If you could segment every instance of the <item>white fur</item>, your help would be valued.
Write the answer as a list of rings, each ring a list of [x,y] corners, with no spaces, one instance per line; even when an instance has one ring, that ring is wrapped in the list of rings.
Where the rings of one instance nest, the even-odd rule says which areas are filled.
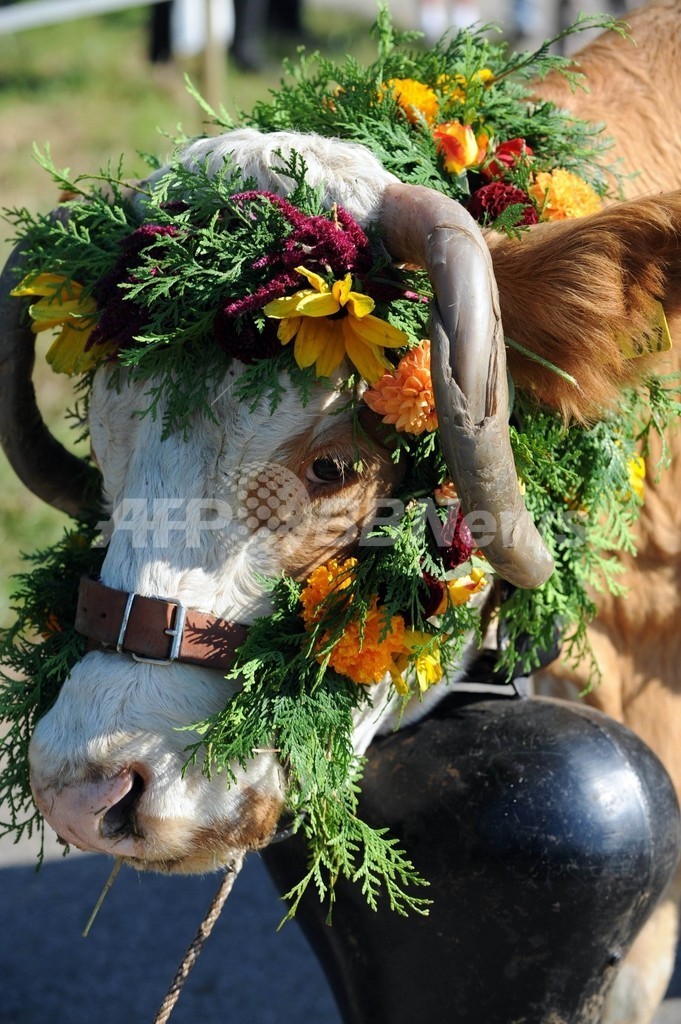
[[[180,159],[190,169],[200,164],[207,164],[210,173],[217,174],[229,158],[241,169],[244,177],[255,179],[259,188],[286,196],[295,182],[281,172],[285,161],[293,151],[303,157],[307,168],[306,182],[313,187],[323,186],[323,203],[328,209],[336,202],[349,212],[359,223],[366,225],[378,216],[383,190],[399,179],[385,170],[373,154],[360,144],[290,131],[283,131],[264,134],[253,128],[241,128],[219,137],[198,140],[185,149]]]

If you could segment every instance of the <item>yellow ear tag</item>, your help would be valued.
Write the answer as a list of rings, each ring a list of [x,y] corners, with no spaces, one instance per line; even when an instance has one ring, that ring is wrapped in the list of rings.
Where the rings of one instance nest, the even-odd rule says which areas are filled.
[[[663,307],[659,301],[653,300],[651,307],[651,320],[647,329],[635,337],[619,335],[618,338],[620,349],[625,358],[635,358],[661,352],[669,351],[672,347],[672,341]]]

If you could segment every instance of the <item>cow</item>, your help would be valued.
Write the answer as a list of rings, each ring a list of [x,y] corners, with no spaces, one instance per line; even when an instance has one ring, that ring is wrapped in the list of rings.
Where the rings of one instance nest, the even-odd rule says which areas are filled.
[[[572,92],[558,75],[536,84],[536,91],[594,122],[606,122],[625,173],[626,200],[576,221],[537,225],[518,236],[478,230],[470,217],[427,189],[401,185],[366,148],[291,131],[266,135],[247,127],[190,145],[181,157],[186,166],[222,165],[226,155],[261,189],[285,195],[291,185],[276,169],[276,154],[302,153],[310,181],[363,225],[380,225],[392,259],[427,267],[445,323],[435,318],[435,335],[455,337],[462,355],[455,374],[476,421],[497,409],[493,438],[499,486],[487,507],[512,515],[514,545],[492,542],[486,554],[501,576],[520,586],[535,586],[547,578],[551,565],[521,502],[503,423],[507,407],[503,366],[503,333],[562,369],[561,375],[511,349],[507,355],[515,381],[568,418],[585,419],[609,404],[632,378],[617,345],[616,334],[645,321],[652,297],[663,303],[672,336],[678,336],[681,313],[681,171],[677,155],[681,128],[681,29],[678,1],[659,0],[631,16],[632,42],[610,31],[576,56],[589,88]],[[361,441],[362,475],[353,472],[347,455],[339,473],[328,473],[353,441],[351,421],[338,394],[319,387],[302,410],[297,394],[283,381],[274,431],[269,407],[233,403],[232,395],[244,368],[235,360],[205,400],[212,414],[197,414],[188,433],[165,434],[162,396],[155,418],[134,416],[144,405],[148,384],[123,373],[112,388],[107,364],[96,371],[88,410],[93,457],[101,473],[107,506],[113,511],[132,498],[204,501],[258,466],[279,465],[306,493],[305,514],[283,543],[269,544],[237,522],[203,533],[199,547],[151,538],[143,545],[115,522],[98,583],[87,594],[92,617],[112,614],[100,591],[124,595],[116,623],[122,648],[128,595],[164,600],[164,625],[179,638],[177,602],[200,620],[226,624],[237,645],[244,627],[269,610],[269,596],[262,580],[284,572],[298,579],[346,546],[349,522],[358,523],[397,482],[395,463],[379,432]],[[30,746],[32,785],[37,805],[61,839],[82,849],[114,854],[139,867],[173,873],[205,872],[272,841],[284,809],[285,780],[274,750],[255,751],[246,766],[233,766],[233,781],[186,764],[192,726],[218,712],[239,687],[218,669],[146,653],[138,659],[92,649],[71,671],[53,707],[39,722]],[[641,518],[638,559],[622,558],[636,602],[603,597],[590,636],[605,679],[586,699],[637,732],[661,757],[679,790],[676,620],[680,600],[676,487],[679,441],[671,437],[674,469],[651,483]],[[678,920],[674,888],[640,937],[613,993],[611,1021],[648,1022],[670,973]],[[373,701],[355,715],[354,750],[362,755],[375,736],[425,715],[444,692],[435,687],[405,711],[391,701],[388,680],[374,688]],[[52,453],[36,468],[34,442],[43,432],[16,438],[3,429],[3,442],[30,487],[72,512],[80,500],[65,489],[62,458]],[[463,460],[453,440],[447,458],[459,492],[476,502],[480,467],[490,455],[486,442],[475,440]],[[585,683],[577,670],[555,664],[538,679],[542,691],[575,695]],[[451,392],[443,345],[443,409]],[[448,270],[455,239],[457,274]],[[33,403],[23,382],[19,404]],[[450,311],[476,309],[470,318]]]

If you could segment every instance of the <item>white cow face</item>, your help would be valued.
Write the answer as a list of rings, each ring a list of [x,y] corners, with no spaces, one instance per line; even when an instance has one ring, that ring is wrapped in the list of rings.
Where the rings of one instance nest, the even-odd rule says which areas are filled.
[[[106,368],[95,379],[90,410],[93,450],[103,476],[113,529],[101,576],[106,585],[142,595],[178,599],[189,607],[246,625],[269,608],[261,577],[286,571],[300,578],[322,560],[356,543],[359,522],[394,485],[399,474],[388,452],[367,437],[358,441],[348,412],[331,415],[347,400],[324,386],[303,409],[297,392],[288,389],[274,416],[266,405],[253,411],[233,399],[234,386],[243,368],[237,363],[215,387],[210,401],[215,417],[197,416],[188,439],[174,435],[162,441],[161,418],[139,417],[148,383],[110,387]],[[165,666],[138,662],[128,655],[92,651],[74,668],[51,711],[39,722],[30,749],[33,792],[40,810],[62,838],[80,848],[118,854],[145,868],[177,872],[201,872],[224,864],[234,852],[262,847],[273,837],[283,806],[284,779],[273,752],[257,753],[245,772],[235,766],[236,784],[221,774],[206,775],[199,766],[187,766],[187,746],[199,738],[193,726],[221,709],[237,690],[219,671],[175,663]],[[378,725],[376,714],[366,711],[373,724],[361,735],[364,748]],[[354,469],[360,454],[362,471]]]

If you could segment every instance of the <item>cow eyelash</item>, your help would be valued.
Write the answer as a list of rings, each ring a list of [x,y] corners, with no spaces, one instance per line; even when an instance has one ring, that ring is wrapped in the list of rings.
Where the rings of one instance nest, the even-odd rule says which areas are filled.
[[[337,456],[321,456],[308,465],[305,474],[308,482],[319,486],[344,484],[351,478],[358,475],[353,463]]]

